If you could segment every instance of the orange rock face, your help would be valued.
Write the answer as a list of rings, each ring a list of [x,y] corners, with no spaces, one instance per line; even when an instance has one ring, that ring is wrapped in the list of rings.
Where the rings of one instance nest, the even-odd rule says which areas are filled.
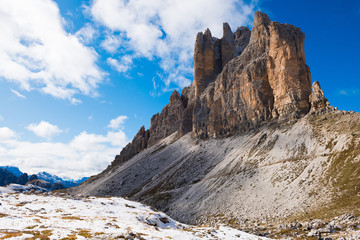
[[[287,117],[290,115],[300,115],[308,112],[310,108],[309,100],[309,96],[311,92],[311,79],[309,67],[306,64],[304,49],[304,35],[299,28],[285,24],[280,24],[276,22],[272,22],[269,25],[270,39],[270,44],[267,64],[269,84],[273,90],[274,98],[274,105],[273,110],[274,116],[282,116]]]

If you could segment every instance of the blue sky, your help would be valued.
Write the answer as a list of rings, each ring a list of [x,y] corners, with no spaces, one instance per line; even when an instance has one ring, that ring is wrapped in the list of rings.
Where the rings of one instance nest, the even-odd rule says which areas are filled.
[[[252,1],[216,0],[138,0],[134,1],[112,0],[81,1],[73,0],[10,0],[0,0],[0,30],[3,36],[0,42],[0,165],[14,165],[32,174],[44,170],[64,177],[77,178],[97,173],[106,167],[142,126],[149,127],[151,116],[161,110],[168,100],[172,90],[184,88],[193,80],[193,49],[196,33],[209,27],[214,36],[221,37],[222,22],[229,22],[232,28],[245,25],[251,28],[254,11],[259,10],[266,12],[271,20],[296,25],[306,34],[305,47],[307,62],[311,70],[313,81],[319,81],[330,103],[340,109],[360,111],[359,44],[360,1],[306,1],[286,1],[266,0]]]

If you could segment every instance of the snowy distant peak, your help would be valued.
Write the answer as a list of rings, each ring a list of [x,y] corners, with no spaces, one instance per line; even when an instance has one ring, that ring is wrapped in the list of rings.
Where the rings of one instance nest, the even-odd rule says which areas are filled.
[[[71,180],[73,179],[66,180],[61,178],[57,176],[44,171],[36,174],[31,175],[30,179],[29,176],[25,173],[21,172],[19,168],[18,167],[10,166],[0,166],[0,169],[3,169],[7,171],[3,173],[2,179],[0,176],[0,185],[4,185],[12,183],[18,183],[24,185],[27,181],[27,180],[31,181],[35,179],[35,176],[40,180],[46,181],[52,185],[56,183],[64,186],[67,188],[76,186],[84,181],[88,179],[88,177],[86,177],[76,180]],[[23,181],[19,181],[20,175],[22,179],[22,180]],[[22,178],[28,178],[25,180]],[[5,180],[5,176],[6,174],[6,178]]]
[[[49,182],[52,183],[65,181],[59,177],[55,175],[52,175],[44,171],[42,172],[40,172],[37,174],[38,178]]]
[[[85,177],[81,179],[77,180],[69,179],[71,180],[66,180],[59,177],[55,175],[52,175],[44,171],[43,172],[39,172],[37,175],[39,179],[44,180],[52,184],[56,183],[60,183],[64,185],[67,188],[71,187],[76,186],[84,181],[88,179],[88,177]]]

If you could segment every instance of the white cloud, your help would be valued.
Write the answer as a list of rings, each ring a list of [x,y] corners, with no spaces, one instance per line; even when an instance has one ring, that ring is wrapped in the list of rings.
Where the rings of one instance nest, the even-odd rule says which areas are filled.
[[[79,40],[85,44],[87,44],[91,43],[98,34],[98,33],[88,22],[85,26],[78,31],[77,31],[75,35],[77,36]]]
[[[98,67],[96,63],[98,57],[96,52],[91,48],[84,46],[75,35],[65,32],[63,25],[64,21],[61,16],[57,5],[51,0],[1,0],[0,9],[0,78],[16,83],[24,90],[29,91],[34,90],[38,90],[51,95],[57,98],[71,100],[75,94],[96,95],[96,89],[99,83],[103,82],[104,74]],[[81,36],[85,37],[85,32]]]
[[[70,101],[71,104],[76,105],[80,104],[83,102],[80,100],[75,98],[71,98]]]
[[[151,1],[145,0],[130,1],[124,0],[94,0],[89,10],[96,21],[107,27],[111,31],[119,35],[107,38],[120,43],[109,48],[111,52],[115,52],[115,48],[125,44],[129,52],[138,57],[146,57],[150,59],[156,57],[160,57],[162,69],[168,74],[176,72],[176,76],[165,76],[163,79],[167,89],[172,82],[181,87],[188,85],[193,73],[192,67],[193,61],[193,48],[197,32],[203,31],[209,26],[214,36],[222,37],[222,22],[228,22],[235,31],[237,26],[248,25],[250,20],[254,13],[254,3],[246,4],[242,1],[226,0],[155,0]]]
[[[111,128],[115,130],[121,128],[122,128],[123,123],[124,125],[125,120],[129,119],[128,118],[127,116],[121,115],[114,119],[112,119],[107,127]]]
[[[346,96],[356,96],[360,94],[360,90],[358,89],[342,89],[337,92],[341,95]]]
[[[115,53],[120,46],[122,45],[123,41],[122,42],[122,37],[120,36],[109,34],[108,33],[104,41],[102,41],[101,45],[104,49],[110,53]]]
[[[61,133],[63,131],[57,127],[59,126],[57,126],[45,121],[41,121],[40,123],[33,123],[27,126],[27,129],[32,132],[37,136],[49,139],[53,137],[53,136]]]
[[[42,171],[46,171],[52,174],[73,179],[96,174],[105,169],[115,157],[128,142],[126,135],[122,130],[113,130],[109,131],[105,134],[95,134],[84,131],[77,135],[70,141],[66,143],[54,142],[37,142],[21,141],[15,138],[16,133],[6,127],[0,128],[0,159],[7,165],[11,165],[20,167],[22,171],[29,173],[36,173]]]
[[[115,68],[118,72],[123,73],[124,73],[131,69],[131,68],[133,64],[132,56],[128,55],[126,55],[122,57],[120,61],[116,60],[117,59],[109,58],[107,59],[107,63],[111,66]]]
[[[15,138],[15,132],[10,129],[6,127],[0,127],[0,141],[4,141],[12,139],[14,136]]]
[[[17,96],[21,98],[26,99],[26,96],[25,96],[17,91],[12,89],[10,89],[12,93],[13,93]]]

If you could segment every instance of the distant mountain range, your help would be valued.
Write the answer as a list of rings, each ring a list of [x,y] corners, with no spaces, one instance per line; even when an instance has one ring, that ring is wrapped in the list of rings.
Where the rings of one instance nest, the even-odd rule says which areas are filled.
[[[0,186],[2,185],[6,185],[12,183],[16,183],[24,185],[25,184],[29,181],[33,181],[37,179],[43,181],[48,182],[51,186],[55,184],[61,184],[66,188],[73,187],[78,185],[88,179],[87,177],[82,178],[78,180],[66,180],[59,177],[55,175],[52,175],[44,171],[36,174],[30,175],[28,177],[28,174],[22,172],[18,167],[10,166],[0,166]]]
[[[39,172],[37,175],[38,179],[44,180],[52,184],[55,183],[60,183],[62,184],[67,188],[71,187],[76,186],[88,179],[88,177],[85,177],[78,180],[65,180],[55,175],[52,175],[44,171],[43,172]]]

